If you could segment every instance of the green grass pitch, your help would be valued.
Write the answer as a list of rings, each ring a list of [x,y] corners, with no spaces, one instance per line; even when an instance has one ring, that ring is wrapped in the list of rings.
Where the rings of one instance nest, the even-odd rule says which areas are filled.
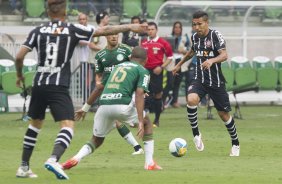
[[[265,184],[282,183],[282,114],[281,107],[277,106],[243,106],[241,109],[244,120],[236,120],[237,128],[241,145],[241,154],[239,158],[229,157],[229,153],[231,146],[229,135],[223,123],[221,122],[214,109],[212,111],[214,118],[213,120],[206,120],[206,108],[199,108],[199,126],[202,133],[205,146],[204,152],[197,152],[192,141],[192,135],[190,126],[186,121],[186,108],[174,109],[168,109],[161,115],[161,126],[154,129],[155,149],[154,159],[163,167],[163,171],[146,171],[143,169],[144,163],[144,155],[132,156],[133,149],[120,137],[116,130],[112,131],[105,140],[104,144],[93,154],[87,157],[76,167],[71,170],[66,171],[71,179],[63,183],[78,184],[140,184],[184,184],[188,183],[247,184],[258,183]],[[7,114],[0,114],[0,138],[1,142],[0,147],[0,183],[7,184],[22,184],[20,183],[36,184],[40,183],[47,184],[60,183],[53,174],[45,170],[43,166],[44,163],[51,153],[54,140],[59,130],[58,124],[54,123],[49,113],[43,128],[38,138],[37,146],[34,151],[31,161],[31,167],[34,172],[40,176],[36,179],[24,179],[16,178],[15,174],[20,162],[23,137],[27,127],[27,122],[15,121],[22,115],[19,113],[9,113]],[[61,160],[64,161],[76,153],[85,142],[89,140],[92,135],[93,113],[88,113],[85,121],[76,123],[75,135],[72,143],[70,147],[66,152]],[[180,158],[173,157],[168,150],[169,141],[177,137],[184,138],[188,144],[188,154]],[[136,136],[136,129],[130,129]],[[138,141],[143,145],[141,140]]]

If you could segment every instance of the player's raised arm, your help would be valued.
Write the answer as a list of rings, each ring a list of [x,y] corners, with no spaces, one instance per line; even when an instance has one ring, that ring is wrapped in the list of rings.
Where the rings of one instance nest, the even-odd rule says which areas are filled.
[[[148,26],[147,23],[142,23],[144,24],[127,24],[121,25],[105,26],[97,28],[93,36],[103,36],[117,34],[117,33],[130,31],[137,32],[141,33],[146,32]]]

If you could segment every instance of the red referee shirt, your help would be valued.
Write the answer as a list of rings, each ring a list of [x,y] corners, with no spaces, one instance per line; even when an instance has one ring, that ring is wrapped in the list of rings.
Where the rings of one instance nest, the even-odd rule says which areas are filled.
[[[168,59],[172,59],[173,57],[173,53],[170,43],[163,39],[158,36],[155,38],[150,40],[149,38],[142,41],[141,44],[142,47],[147,50],[148,59],[145,65],[145,68],[149,69],[153,69],[157,67],[162,65],[164,57],[165,55]]]

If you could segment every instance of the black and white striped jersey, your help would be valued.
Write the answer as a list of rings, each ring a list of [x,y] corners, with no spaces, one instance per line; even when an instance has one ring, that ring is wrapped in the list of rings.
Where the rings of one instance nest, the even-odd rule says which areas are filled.
[[[36,48],[38,56],[38,62],[37,71],[35,76],[33,86],[48,85],[58,85],[62,86],[69,87],[71,74],[70,67],[70,61],[75,47],[80,40],[90,41],[90,40],[94,33],[94,29],[85,27],[79,24],[74,24],[58,21],[53,21],[48,23],[44,24],[33,29],[29,34],[26,40],[23,45],[31,50],[34,48]]]
[[[216,30],[211,30],[210,28],[208,35],[204,37],[199,37],[197,33],[194,33],[191,37],[192,43],[191,48],[195,53],[196,58],[197,56],[197,65],[195,73],[195,79],[199,80],[202,83],[208,86],[213,87],[219,87],[225,83],[225,80],[221,70],[221,65],[222,64],[218,63],[213,64],[209,70],[204,70],[201,66],[202,63],[211,58],[217,57],[219,54],[218,50],[226,49],[226,46],[225,41],[221,33]]]

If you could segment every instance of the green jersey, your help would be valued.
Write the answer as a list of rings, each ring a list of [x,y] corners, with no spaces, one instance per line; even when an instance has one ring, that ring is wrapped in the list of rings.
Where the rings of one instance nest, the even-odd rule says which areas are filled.
[[[137,88],[142,88],[145,90],[144,91],[148,92],[148,89],[150,78],[149,72],[141,65],[136,62],[128,62],[130,61],[119,64],[115,67],[113,71],[110,75],[106,85],[102,94],[100,97],[100,104],[103,105],[124,104],[128,105],[131,102],[133,93],[135,92]]]
[[[124,44],[119,44],[118,47],[112,50],[110,50],[106,48],[101,50],[96,54],[95,58],[96,62],[95,71],[97,73],[103,73],[102,82],[105,85],[111,72],[115,66],[116,65],[121,63],[125,61],[129,61],[131,59],[129,58],[131,55],[131,48],[128,46]]]

